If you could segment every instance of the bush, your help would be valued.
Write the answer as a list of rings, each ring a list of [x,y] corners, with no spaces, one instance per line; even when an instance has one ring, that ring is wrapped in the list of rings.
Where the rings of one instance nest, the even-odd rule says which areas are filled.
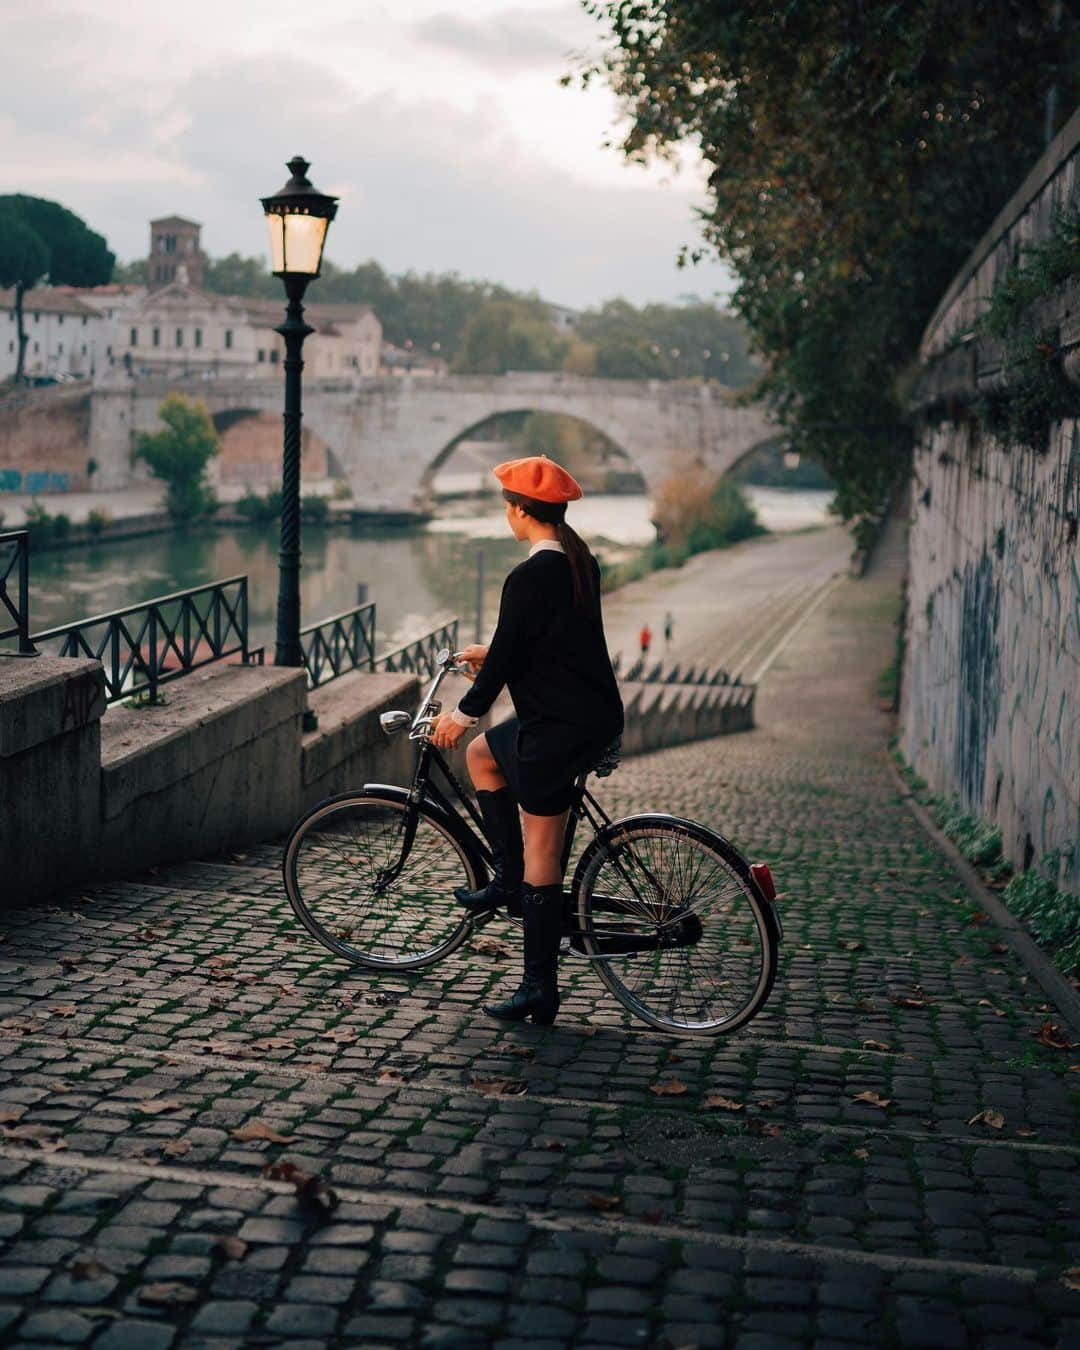
[[[181,395],[169,395],[157,411],[166,428],[156,433],[142,433],[138,438],[137,456],[148,464],[154,476],[167,484],[167,509],[175,520],[190,520],[211,512],[216,504],[212,488],[206,477],[206,465],[219,451],[218,437],[207,409],[202,402],[193,402]]]
[[[1003,900],[1013,914],[1024,920],[1035,939],[1051,948],[1055,963],[1068,975],[1080,970],[1080,908],[1074,895],[1060,891],[1049,877],[1032,869],[1011,878],[1003,893]],[[1060,852],[1044,857],[1043,866],[1053,872],[1060,861]]]
[[[59,539],[65,538],[70,534],[71,526],[71,521],[69,516],[65,513],[58,513],[52,520],[52,533],[54,538]]]
[[[106,527],[111,521],[111,514],[104,508],[92,508],[88,514],[86,523],[88,531],[91,535],[96,537],[101,535]]]
[[[335,481],[333,492],[333,499],[337,501],[351,500],[353,496],[353,492],[352,487],[348,480],[342,479]]]
[[[330,506],[327,498],[320,496],[310,495],[302,498],[301,505],[302,517],[309,522],[318,524],[325,523],[329,515]]]
[[[264,496],[260,496],[247,486],[243,497],[235,503],[237,512],[253,523],[266,523],[281,517],[281,489],[268,489]]]

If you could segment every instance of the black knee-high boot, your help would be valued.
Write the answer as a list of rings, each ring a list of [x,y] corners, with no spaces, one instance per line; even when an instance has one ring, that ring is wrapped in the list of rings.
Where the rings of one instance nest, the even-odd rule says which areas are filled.
[[[484,1011],[498,1019],[518,1021],[530,1018],[538,1025],[550,1025],[555,1019],[560,1002],[557,984],[557,965],[562,923],[562,884],[536,887],[526,884],[522,888],[524,943],[524,977],[520,987],[509,999],[499,1004],[485,1006]]]
[[[481,914],[506,904],[515,915],[519,910],[524,863],[522,834],[518,806],[508,786],[493,792],[477,791],[477,802],[484,825],[484,832],[493,855],[493,878],[487,885],[475,891],[459,888],[454,893],[456,900],[472,913]]]

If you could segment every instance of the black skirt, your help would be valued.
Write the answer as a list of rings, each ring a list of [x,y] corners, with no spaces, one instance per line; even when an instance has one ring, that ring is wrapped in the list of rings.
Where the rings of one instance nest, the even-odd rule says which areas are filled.
[[[618,733],[617,727],[599,740],[592,729],[572,727],[562,723],[531,724],[523,728],[518,717],[512,717],[486,732],[487,743],[498,766],[519,805],[530,814],[542,816],[558,815],[569,809],[575,781],[579,774],[596,763]]]

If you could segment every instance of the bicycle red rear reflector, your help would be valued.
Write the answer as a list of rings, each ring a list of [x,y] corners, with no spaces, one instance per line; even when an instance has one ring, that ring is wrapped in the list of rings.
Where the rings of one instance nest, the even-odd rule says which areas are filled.
[[[764,863],[757,863],[750,866],[750,872],[759,889],[767,901],[776,902],[776,891],[769,867]]]

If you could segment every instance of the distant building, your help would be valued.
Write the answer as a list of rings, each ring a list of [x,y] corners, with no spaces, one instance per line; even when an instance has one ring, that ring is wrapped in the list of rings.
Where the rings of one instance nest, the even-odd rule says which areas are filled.
[[[407,347],[399,347],[384,341],[381,345],[381,372],[386,375],[403,377],[408,376],[423,378],[441,378],[448,374],[449,368],[448,364],[443,358],[413,346]]]
[[[27,291],[23,297],[24,327],[28,339],[24,361],[24,375],[29,377],[52,376],[78,376],[90,378],[105,359],[105,324],[100,313],[82,300],[78,294],[64,289],[42,287]],[[0,290],[0,304],[3,308],[0,320],[0,379],[9,379],[14,375],[17,363],[18,345],[14,290]]]
[[[147,282],[151,291],[167,286],[177,280],[183,266],[189,284],[198,290],[202,287],[204,278],[204,261],[200,246],[201,224],[176,216],[169,216],[150,222],[151,239],[150,254],[147,264]]]
[[[552,323],[559,332],[565,335],[576,330],[580,317],[580,312],[563,305],[550,303],[546,306]]]

